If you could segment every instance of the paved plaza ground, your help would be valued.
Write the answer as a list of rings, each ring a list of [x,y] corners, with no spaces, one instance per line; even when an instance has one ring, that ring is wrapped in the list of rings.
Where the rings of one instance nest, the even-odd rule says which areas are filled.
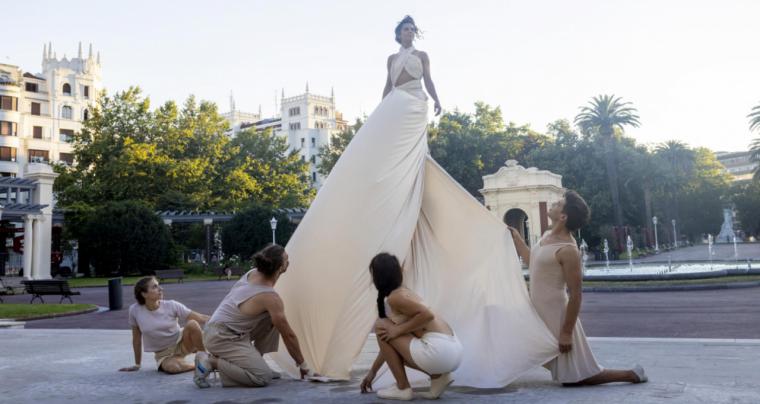
[[[117,372],[118,368],[132,363],[129,332],[125,330],[28,330],[0,329],[0,344],[3,360],[0,366],[0,396],[4,402],[69,403],[91,402],[156,403],[367,403],[383,402],[373,394],[360,395],[358,385],[378,350],[371,336],[355,364],[350,382],[318,384],[284,378],[263,389],[222,388],[217,385],[208,390],[198,390],[192,382],[192,374],[168,375],[154,371],[152,358],[146,357],[142,371],[134,373]],[[548,372],[542,369],[535,369],[507,387],[499,389],[476,389],[454,386],[439,402],[466,403],[476,402],[493,403],[760,403],[760,380],[757,376],[757,365],[760,361],[760,340],[680,340],[592,338],[591,344],[599,361],[606,367],[628,367],[637,362],[642,364],[648,371],[651,381],[641,385],[622,384],[579,388],[564,388],[550,380]]]
[[[756,288],[659,292],[586,292],[584,296],[581,319],[596,355],[602,365],[612,368],[625,368],[640,362],[650,375],[651,382],[643,385],[613,385],[583,388],[564,388],[551,381],[548,372],[536,368],[509,386],[499,389],[478,389],[455,387],[445,395],[445,402],[467,403],[474,402],[609,403],[760,403],[760,305],[760,286]],[[39,402],[220,403],[269,403],[314,402],[362,403],[381,402],[374,394],[358,394],[358,384],[378,350],[371,335],[355,365],[351,381],[328,384],[315,384],[285,378],[264,389],[223,389],[219,387],[201,391],[193,385],[190,374],[171,376],[154,372],[152,355],[144,354],[144,369],[136,373],[120,373],[117,368],[132,364],[131,339],[127,324],[127,308],[133,301],[131,285],[123,288],[124,309],[27,322],[26,329],[0,329],[0,397],[3,402]],[[164,284],[166,298],[179,300],[198,312],[211,313],[232,285],[232,280]],[[108,306],[107,288],[79,288],[83,295],[74,297],[76,302]],[[679,260],[697,259],[704,245],[674,251]],[[741,253],[758,259],[760,247],[747,244]],[[5,302],[28,302],[28,295],[6,297]]]

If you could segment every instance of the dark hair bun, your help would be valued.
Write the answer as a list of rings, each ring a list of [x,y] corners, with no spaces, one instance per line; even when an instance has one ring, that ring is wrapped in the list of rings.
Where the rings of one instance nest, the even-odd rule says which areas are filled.
[[[257,270],[261,273],[268,277],[274,275],[282,266],[284,262],[284,254],[285,250],[282,246],[275,244],[269,244],[263,249],[253,255],[253,259]]]

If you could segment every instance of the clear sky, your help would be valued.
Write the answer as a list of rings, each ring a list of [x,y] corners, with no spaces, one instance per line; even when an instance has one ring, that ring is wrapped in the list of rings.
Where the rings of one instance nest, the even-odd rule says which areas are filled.
[[[426,34],[415,46],[429,53],[435,82],[444,108],[472,112],[475,100],[501,106],[505,119],[543,131],[556,118],[572,119],[591,96],[610,92],[632,102],[640,112],[642,127],[627,132],[647,144],[676,138],[694,146],[706,146],[716,150],[745,151],[751,139],[746,117],[752,106],[760,104],[760,0],[678,0],[434,1],[187,1],[131,0],[127,2],[38,0],[32,5],[21,1],[3,2],[3,21],[0,25],[0,62],[19,65],[25,71],[40,72],[43,43],[51,41],[58,56],[75,57],[79,40],[102,52],[103,80],[109,92],[139,84],[155,104],[171,99],[182,101],[190,94],[217,102],[223,112],[229,110],[229,93],[233,90],[238,110],[257,111],[260,104],[265,117],[274,113],[274,99],[284,88],[286,96],[302,93],[308,80],[311,92],[327,95],[334,86],[337,106],[350,119],[373,110],[380,98],[385,78],[385,58],[398,49],[391,31],[404,14],[411,14]]]

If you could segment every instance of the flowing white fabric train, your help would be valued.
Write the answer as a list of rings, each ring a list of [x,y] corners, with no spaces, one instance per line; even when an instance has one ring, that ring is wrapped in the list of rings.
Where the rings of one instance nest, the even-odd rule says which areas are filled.
[[[405,285],[419,294],[432,309],[452,326],[464,346],[464,360],[454,375],[455,384],[479,387],[502,387],[532,368],[548,361],[558,354],[556,340],[532,308],[511,236],[505,226],[450,177],[428,154],[426,131],[428,106],[425,99],[401,86],[391,91],[368,118],[340,158],[286,247],[290,260],[289,272],[279,280],[276,289],[284,301],[287,318],[297,335],[307,362],[320,374],[347,380],[353,362],[359,353],[377,317],[375,292],[367,266],[374,255],[385,250],[403,260]],[[282,343],[273,358],[286,372],[298,374]]]

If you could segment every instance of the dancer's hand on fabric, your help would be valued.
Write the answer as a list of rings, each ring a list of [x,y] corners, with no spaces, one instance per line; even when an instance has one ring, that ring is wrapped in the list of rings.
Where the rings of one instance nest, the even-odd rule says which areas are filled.
[[[386,322],[383,323],[376,326],[376,333],[377,337],[386,342],[396,338],[400,335],[399,326],[389,324]]]
[[[439,102],[437,100],[434,104],[434,108],[435,116],[437,116],[441,114],[442,110],[442,108]]]
[[[560,353],[566,353],[571,351],[572,347],[572,334],[571,334],[564,332],[560,333],[559,342],[559,347]]]
[[[133,365],[135,366],[120,368],[119,371],[126,372],[139,371],[140,369],[140,365]]]
[[[519,231],[515,228],[511,226],[507,226],[507,227],[511,233],[512,237],[516,239],[522,239],[522,236]]]
[[[375,377],[375,373],[371,370],[370,370],[362,381],[361,386],[360,384],[361,392],[361,393],[365,393],[372,392],[372,383]]]
[[[298,364],[300,375],[300,377],[302,380],[308,377],[321,377],[321,375],[317,373],[312,371],[308,366],[305,361],[304,362],[299,365]]]

